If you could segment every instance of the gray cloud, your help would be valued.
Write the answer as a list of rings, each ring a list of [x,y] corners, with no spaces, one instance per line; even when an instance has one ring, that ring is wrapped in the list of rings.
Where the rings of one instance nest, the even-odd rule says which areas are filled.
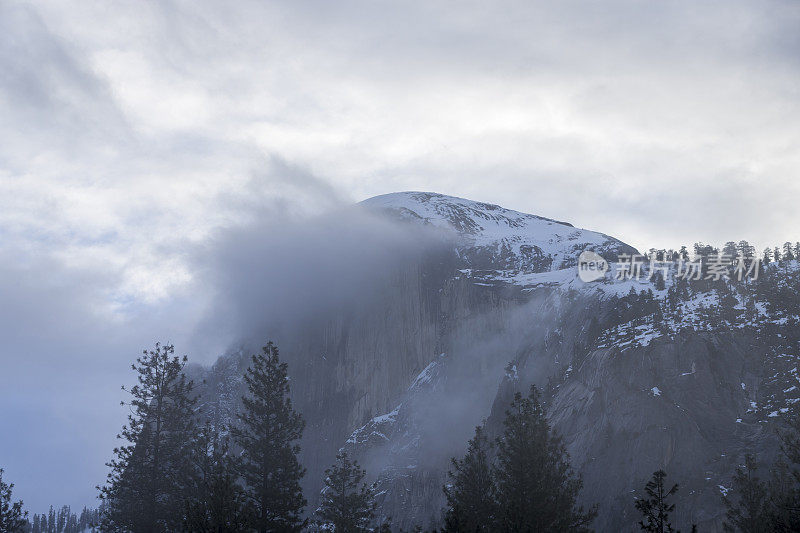
[[[0,253],[0,338],[4,339],[0,359],[0,405],[4,414],[0,418],[0,455],[9,478],[14,478],[16,497],[21,497],[32,512],[46,511],[49,505],[69,504],[75,507],[93,503],[96,493],[93,487],[105,479],[104,464],[116,444],[114,437],[122,423],[125,415],[118,403],[124,397],[118,386],[131,381],[129,365],[140,349],[149,345],[157,338],[170,339],[186,346],[186,331],[196,319],[183,298],[176,298],[172,305],[151,306],[139,305],[124,315],[109,313],[109,294],[119,282],[116,273],[106,271],[100,266],[92,270],[66,268],[57,260],[44,256],[33,257],[19,250],[12,256]]]
[[[370,298],[380,298],[385,287],[397,280],[399,273],[422,260],[423,256],[446,244],[448,235],[403,223],[392,222],[361,209],[349,206],[331,210],[324,215],[312,217],[293,216],[284,210],[261,212],[245,225],[220,231],[194,252],[193,260],[198,277],[197,285],[212,290],[209,312],[198,329],[197,337],[226,338],[235,344],[245,343],[256,349],[266,337],[278,341],[285,337],[296,341],[299,326],[327,320],[333,313],[359,305],[368,305]]]

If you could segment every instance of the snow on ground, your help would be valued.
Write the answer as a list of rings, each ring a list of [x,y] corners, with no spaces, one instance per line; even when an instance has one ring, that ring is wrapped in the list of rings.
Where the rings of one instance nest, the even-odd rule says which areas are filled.
[[[648,270],[644,268],[642,276],[638,279],[617,279],[616,273],[618,263],[610,263],[610,270],[606,272],[605,277],[593,282],[584,282],[578,276],[578,270],[576,266],[544,272],[532,273],[503,270],[484,270],[478,271],[470,269],[458,270],[460,274],[477,284],[490,285],[501,283],[519,286],[527,291],[544,287],[558,287],[565,291],[572,290],[585,294],[595,294],[602,298],[609,298],[613,296],[623,297],[630,293],[632,289],[637,293],[648,290],[652,290],[655,297],[660,298],[665,297],[669,288],[672,284],[671,278],[665,280],[665,289],[657,290],[652,281],[648,277]]]
[[[390,440],[385,433],[391,433],[396,427],[403,403],[399,403],[391,412],[373,417],[365,424],[354,431],[346,441],[349,444],[361,444],[369,441],[376,437],[388,441]],[[416,376],[407,390],[407,393],[414,393],[425,387],[434,387],[436,384],[437,372],[447,354],[443,353],[430,363]]]
[[[415,378],[409,388],[411,390],[419,388],[420,386],[430,382],[434,376],[434,370],[437,365],[437,361],[433,361]]]

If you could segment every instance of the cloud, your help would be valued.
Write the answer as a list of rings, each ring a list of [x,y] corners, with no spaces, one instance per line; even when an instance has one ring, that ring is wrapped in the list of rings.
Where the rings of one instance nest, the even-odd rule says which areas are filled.
[[[800,112],[795,95],[798,7],[791,2],[645,5],[633,2],[543,4],[511,1],[493,5],[353,2],[330,4],[315,2],[240,3],[234,8],[213,2],[103,5],[87,3],[7,4],[3,113],[11,117],[0,149],[6,196],[25,199],[27,215],[52,207],[67,212],[52,221],[80,232],[118,232],[120,224],[138,228],[139,220],[118,220],[122,213],[151,206],[153,226],[204,236],[219,223],[215,206],[218,195],[248,187],[254,167],[274,155],[336,185],[345,197],[360,198],[396,190],[433,190],[489,201],[611,233],[640,246],[674,245],[679,228],[708,226],[708,218],[684,205],[720,203],[717,192],[733,181],[780,199],[788,187],[795,193],[798,163],[791,126]],[[743,196],[724,207],[726,231],[713,230],[710,237],[725,241],[731,233],[756,241],[789,239],[798,221],[789,204],[776,206],[783,221],[755,221],[732,215],[752,208]],[[675,220],[665,226],[659,214],[635,208],[654,199],[667,197]],[[28,217],[18,209],[5,209],[17,224]],[[77,204],[81,213],[69,212],[66,202]],[[50,204],[29,200],[50,196]]]
[[[329,210],[325,214],[311,217],[293,215],[284,210],[259,212],[249,224],[221,230],[202,246],[195,249],[193,255],[198,286],[209,288],[212,294],[209,312],[198,329],[197,335],[229,340],[234,346],[244,343],[256,348],[267,338],[280,342],[284,338],[296,339],[300,327],[326,320],[343,309],[367,306],[372,298],[382,298],[385,287],[396,281],[401,274],[447,243],[448,234],[436,232],[411,224],[387,220],[357,207],[347,206]]]
[[[106,470],[103,464],[116,444],[114,436],[123,422],[125,412],[118,405],[123,396],[118,386],[132,381],[128,366],[139,350],[152,344],[155,339],[172,339],[185,345],[187,328],[195,322],[191,307],[177,299],[170,305],[150,306],[138,305],[137,311],[122,315],[109,313],[109,296],[120,282],[118,275],[99,266],[93,270],[68,268],[52,257],[30,255],[18,249],[14,254],[0,253],[0,337],[4,340],[0,358],[0,404],[4,407],[0,421],[0,454],[9,477],[15,484],[15,496],[23,499],[32,513],[46,511],[49,505],[71,505],[76,508],[93,503],[96,493],[93,486],[104,481]]]

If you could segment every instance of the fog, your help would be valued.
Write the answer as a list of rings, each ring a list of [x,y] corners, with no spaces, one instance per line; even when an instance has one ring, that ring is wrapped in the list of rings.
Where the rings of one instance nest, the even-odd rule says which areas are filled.
[[[0,376],[0,458],[7,480],[15,484],[14,494],[33,512],[46,511],[49,506],[69,505],[79,509],[84,505],[96,505],[94,485],[103,482],[105,475],[104,461],[109,459],[126,412],[118,404],[123,397],[120,386],[133,380],[129,366],[141,349],[160,339],[174,341],[185,351],[187,334],[198,317],[195,299],[186,295],[156,305],[134,304],[123,314],[111,310],[117,305],[108,298],[117,288],[118,276],[99,266],[95,269],[69,269],[58,261],[39,256],[27,257],[20,251],[11,259],[4,253],[0,262],[0,335],[2,342],[2,370]]]
[[[33,513],[46,510],[49,505],[95,505],[95,485],[103,482],[106,470],[103,463],[110,458],[116,435],[128,411],[118,404],[126,396],[119,386],[135,381],[129,365],[140,352],[157,341],[174,343],[177,354],[187,354],[191,362],[208,365],[227,350],[242,346],[255,349],[267,340],[295,339],[301,329],[359,300],[368,301],[391,279],[401,265],[414,264],[426,251],[440,247],[452,236],[385,219],[336,199],[322,209],[323,214],[309,215],[305,206],[287,198],[271,203],[248,202],[246,195],[227,198],[229,209],[239,209],[241,223],[216,229],[203,243],[184,242],[164,253],[165,261],[180,257],[193,277],[168,297],[149,303],[126,299],[118,294],[124,273],[102,265],[69,267],[57,258],[41,251],[9,250],[0,258],[0,336],[3,340],[3,370],[0,374],[0,435],[0,456],[8,479],[15,483],[15,493]],[[302,188],[308,201],[330,192],[310,181]],[[292,170],[281,165],[273,174]]]
[[[272,213],[257,217],[251,224],[220,231],[194,253],[193,260],[198,267],[199,281],[203,286],[213,288],[213,298],[210,311],[198,333],[220,330],[215,335],[228,337],[240,342],[262,342],[267,335],[275,339],[317,318],[325,318],[357,301],[364,303],[378,296],[380,288],[387,283],[403,268],[418,263],[426,252],[445,245],[454,236],[410,223],[387,219],[360,207],[342,206],[315,217],[296,217]]]

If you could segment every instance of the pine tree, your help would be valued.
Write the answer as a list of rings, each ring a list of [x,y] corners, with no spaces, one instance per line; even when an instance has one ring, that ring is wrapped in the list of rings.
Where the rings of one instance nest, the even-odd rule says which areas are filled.
[[[770,264],[772,257],[772,250],[768,247],[764,249],[763,253],[762,260],[765,265]]]
[[[723,502],[726,508],[726,520],[723,525],[723,529],[730,532],[739,531],[743,533],[767,533],[770,529],[766,520],[767,489],[765,484],[757,476],[758,467],[755,456],[751,454],[746,454],[744,468],[738,467],[734,475],[731,489],[729,493],[723,497]]]
[[[791,243],[787,241],[787,242],[784,243],[783,248],[783,259],[789,261],[796,259],[793,253],[793,248]]]
[[[740,310],[736,308],[740,302],[729,285],[724,282],[720,284],[718,291],[719,295],[719,301],[720,317],[731,323],[735,323],[741,314]]]
[[[769,488],[768,516],[771,529],[777,531],[793,531],[800,530],[800,471],[798,467],[800,463],[800,407],[794,405],[784,419],[786,429],[779,432],[782,452],[789,463],[782,459],[775,465]]]
[[[128,443],[113,450],[116,458],[108,463],[110,470],[106,485],[100,489],[100,497],[106,505],[101,527],[105,531],[129,530],[139,532],[174,531],[180,527],[184,504],[184,495],[188,485],[190,447],[195,427],[193,410],[196,400],[192,395],[193,384],[187,381],[183,371],[187,359],[174,356],[174,346],[157,344],[154,350],[145,350],[132,367],[138,374],[138,383],[129,391],[131,412],[118,437]]]
[[[675,504],[671,504],[667,503],[667,499],[678,491],[678,484],[673,485],[670,489],[665,491],[664,480],[666,474],[663,470],[659,470],[653,473],[652,479],[646,484],[645,489],[648,498],[638,499],[635,503],[635,507],[643,514],[643,519],[639,523],[642,530],[655,533],[662,533],[673,532],[674,530],[669,522],[669,514],[675,509]]]
[[[27,511],[23,511],[23,501],[12,502],[12,495],[14,484],[8,484],[3,481],[2,477],[4,470],[0,468],[0,533],[14,533],[27,531],[28,526],[27,515]]]
[[[299,482],[305,472],[297,458],[300,448],[296,442],[301,438],[305,424],[301,415],[293,410],[289,395],[289,383],[287,375],[287,364],[280,362],[277,347],[270,342],[262,350],[262,354],[252,355],[252,366],[248,368],[244,378],[248,388],[248,395],[242,398],[244,410],[239,416],[240,426],[232,429],[235,441],[243,450],[240,470],[247,487],[246,491],[255,511],[254,526],[262,532],[271,531],[291,532],[300,531],[306,522],[300,517],[306,504]]]
[[[508,532],[527,531],[588,531],[588,526],[596,514],[595,508],[587,511],[576,505],[576,498],[582,486],[582,480],[575,475],[569,464],[566,451],[559,437],[553,433],[547,421],[537,388],[532,385],[528,398],[517,393],[506,414],[503,436],[497,440],[498,453],[495,476],[499,506],[499,529]]]
[[[445,525],[443,531],[447,533],[471,533],[490,532],[496,530],[497,510],[496,490],[488,457],[489,442],[482,428],[478,425],[475,429],[475,435],[469,442],[467,452],[462,460],[451,459],[453,470],[448,472],[451,482],[443,488],[448,503],[444,519]]]
[[[325,477],[320,506],[316,512],[318,525],[325,529],[331,529],[336,532],[351,533],[360,533],[369,531],[368,526],[374,516],[376,506],[374,493],[375,487],[362,481],[366,473],[361,469],[356,461],[350,461],[345,451],[336,455],[336,463],[330,468],[325,471]]]
[[[87,529],[91,528],[94,532],[94,527],[98,525],[99,521],[100,511],[95,509],[91,509],[84,507],[78,520],[78,531],[82,532]]]
[[[200,533],[211,533],[236,532],[246,530],[250,520],[244,491],[238,483],[235,461],[229,453],[229,447],[227,441],[219,435],[219,431],[206,424],[198,433],[193,443],[191,459],[192,476],[188,499],[186,503],[183,527],[184,531]]]
[[[795,465],[800,465],[800,406],[793,406],[784,418],[786,429],[779,433],[781,444],[781,449],[785,456]],[[794,478],[800,485],[800,471],[795,468],[792,472]]]
[[[662,272],[656,272],[653,276],[653,280],[654,286],[657,291],[662,291],[666,287],[664,278]]]
[[[48,522],[47,529],[48,533],[56,533],[56,515],[55,511],[51,505],[48,514]]]
[[[741,240],[736,246],[736,254],[733,256],[740,256],[745,258],[750,259],[754,257],[756,252],[755,247],[745,240]]]
[[[758,312],[757,308],[755,304],[755,298],[751,295],[747,295],[745,302],[745,317],[747,321],[751,322],[755,320],[758,316]]]
[[[775,247],[773,253],[774,258],[775,262],[778,262],[782,260],[781,252],[779,248],[780,247]]]
[[[70,509],[68,506],[64,506],[57,512],[57,525],[56,527],[58,532],[64,531],[70,511]]]
[[[789,465],[781,458],[774,466],[769,485],[769,493],[766,514],[770,531],[787,532],[800,531],[800,492],[796,476],[796,471],[791,471]]]

